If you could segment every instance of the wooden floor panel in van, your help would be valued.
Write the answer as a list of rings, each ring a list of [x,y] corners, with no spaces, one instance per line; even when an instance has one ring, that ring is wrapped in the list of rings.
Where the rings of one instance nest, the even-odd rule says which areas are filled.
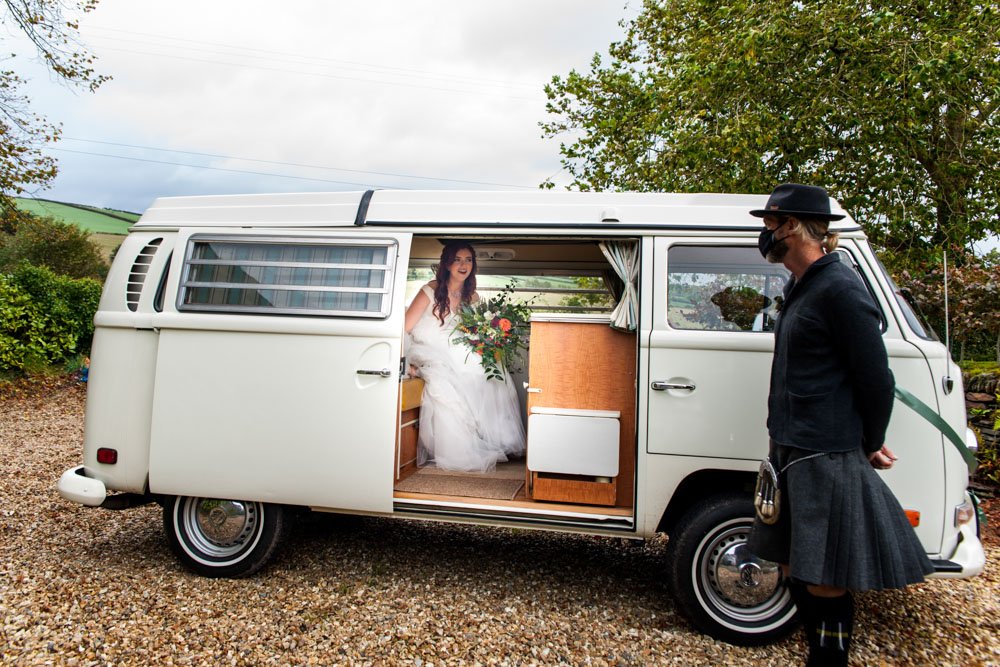
[[[546,509],[556,512],[584,513],[589,514],[596,512],[606,515],[627,517],[632,515],[631,507],[599,507],[586,505],[536,501],[527,497],[523,483],[510,500],[487,495],[449,495],[440,493],[414,492],[400,489],[407,486],[404,482],[419,471],[415,470],[405,475],[396,485],[393,496],[396,500],[418,500],[454,504],[487,505],[515,509]],[[469,493],[473,493],[477,483],[482,483],[483,487],[492,489],[496,487],[493,481],[516,482],[524,480],[526,467],[523,460],[499,463],[494,472],[488,473],[460,472],[439,470],[429,466],[419,470],[426,475],[448,477],[461,477],[466,482]]]

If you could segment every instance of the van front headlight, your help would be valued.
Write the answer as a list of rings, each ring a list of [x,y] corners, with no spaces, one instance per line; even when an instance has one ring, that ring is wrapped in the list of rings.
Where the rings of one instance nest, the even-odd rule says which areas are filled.
[[[977,513],[975,505],[968,496],[963,503],[955,507],[954,522],[956,529],[976,519]]]

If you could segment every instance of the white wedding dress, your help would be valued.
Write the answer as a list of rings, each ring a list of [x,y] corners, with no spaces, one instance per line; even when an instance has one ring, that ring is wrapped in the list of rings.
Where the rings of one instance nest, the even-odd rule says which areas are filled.
[[[522,455],[525,450],[525,436],[516,389],[508,373],[503,381],[487,379],[479,357],[464,344],[451,342],[458,319],[456,314],[448,314],[443,325],[433,313],[434,291],[427,284],[421,288],[431,302],[411,332],[411,340],[406,353],[407,363],[416,367],[425,383],[422,400],[418,433],[418,466],[431,463],[444,470],[487,472],[494,470],[497,462],[507,461],[508,457]]]

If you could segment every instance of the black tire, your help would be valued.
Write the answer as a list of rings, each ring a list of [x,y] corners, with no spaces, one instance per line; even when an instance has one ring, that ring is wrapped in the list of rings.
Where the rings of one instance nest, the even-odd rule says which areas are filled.
[[[709,497],[692,506],[680,519],[669,536],[667,554],[668,560],[667,571],[668,583],[680,611],[695,628],[715,638],[735,645],[754,646],[772,643],[790,634],[796,627],[796,610],[778,565],[752,556],[745,546],[753,520],[753,506],[749,496],[730,494]]]
[[[261,569],[275,553],[287,532],[289,516],[285,507],[268,503],[178,496],[167,499],[163,508],[163,519],[165,532],[172,549],[184,566],[202,576],[236,578],[249,576]]]

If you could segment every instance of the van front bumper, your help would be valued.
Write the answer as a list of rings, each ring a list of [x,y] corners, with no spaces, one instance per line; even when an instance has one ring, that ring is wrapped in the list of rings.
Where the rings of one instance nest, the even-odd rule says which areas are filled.
[[[954,578],[958,579],[974,577],[982,573],[985,567],[986,557],[983,546],[978,537],[978,518],[961,526],[959,530],[960,537],[954,552],[946,559],[931,560],[936,570],[930,577],[937,578]]]
[[[101,506],[107,497],[107,489],[102,481],[86,476],[85,467],[81,465],[70,469],[63,473],[59,480],[57,487],[59,494],[67,500],[94,507]]]

